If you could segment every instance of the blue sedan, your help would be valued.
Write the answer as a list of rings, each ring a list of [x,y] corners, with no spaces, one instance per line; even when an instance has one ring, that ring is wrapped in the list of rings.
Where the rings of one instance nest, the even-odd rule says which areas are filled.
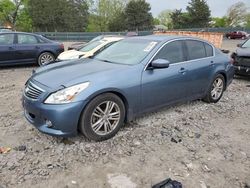
[[[57,42],[52,41],[42,36],[30,33],[16,32],[5,32],[0,34],[0,66],[22,64],[39,64],[40,66],[48,64],[54,61],[60,53],[64,51],[64,45]]]
[[[232,82],[234,71],[230,58],[217,49],[211,44],[205,41],[195,38],[175,36],[153,36],[148,36],[128,38],[124,40],[120,41],[106,49],[91,59],[82,59],[53,64],[37,69],[30,79],[27,81],[23,95],[23,105],[26,119],[42,132],[52,135],[61,136],[69,136],[76,135],[79,131],[88,138],[96,141],[100,141],[108,139],[112,137],[117,133],[124,123],[143,113],[155,110],[165,106],[172,105],[176,103],[199,99],[202,99],[209,103],[215,103],[219,101],[228,85]]]

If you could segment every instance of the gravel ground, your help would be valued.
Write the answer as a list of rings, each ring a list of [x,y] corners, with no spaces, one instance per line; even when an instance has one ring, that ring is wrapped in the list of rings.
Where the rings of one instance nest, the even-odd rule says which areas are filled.
[[[87,187],[95,188],[136,187],[140,188],[149,187],[156,183],[169,177],[179,181],[187,188],[245,188],[250,187],[250,127],[249,123],[250,109],[250,79],[242,78],[235,79],[228,89],[219,103],[215,104],[207,104],[201,101],[196,101],[163,109],[157,112],[147,114],[130,122],[112,139],[99,143],[89,141],[80,135],[69,139],[55,138],[41,133],[32,127],[24,118],[20,100],[24,83],[31,74],[32,69],[37,67],[13,67],[0,69],[0,147],[11,147],[11,151],[5,154],[0,154],[0,188],[15,187],[35,188],[40,187],[58,187],[62,188]],[[237,41],[225,41],[223,47],[227,49],[232,48]]]

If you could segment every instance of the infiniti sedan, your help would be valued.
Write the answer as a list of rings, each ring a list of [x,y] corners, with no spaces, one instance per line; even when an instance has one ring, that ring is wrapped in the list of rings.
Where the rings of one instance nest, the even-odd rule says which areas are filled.
[[[199,99],[202,99],[209,103],[215,103],[219,101],[228,85],[231,83],[234,73],[234,69],[229,57],[225,55],[211,44],[205,41],[195,38],[175,36],[153,36],[148,36],[127,38],[114,44],[91,59],[80,59],[73,61],[68,61],[57,64],[53,64],[37,69],[25,85],[22,102],[26,119],[38,129],[42,132],[52,135],[59,136],[72,136],[80,132],[88,138],[96,141],[100,141],[108,139],[112,137],[117,133],[124,123],[143,113],[155,110],[176,103]]]

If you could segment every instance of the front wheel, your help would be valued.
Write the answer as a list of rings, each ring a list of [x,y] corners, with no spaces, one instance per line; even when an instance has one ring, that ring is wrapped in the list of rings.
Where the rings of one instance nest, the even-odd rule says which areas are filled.
[[[203,100],[206,102],[211,103],[217,103],[221,98],[225,89],[225,79],[223,75],[219,74],[214,78],[214,79],[209,89],[207,94]]]
[[[89,102],[82,114],[80,121],[79,127],[81,132],[88,138],[92,140],[99,141],[107,140],[108,139],[114,136],[119,130],[123,124],[125,119],[125,107],[122,100],[116,95],[111,93],[106,93],[98,96]]]
[[[38,62],[39,66],[43,66],[53,62],[55,61],[55,58],[53,54],[48,52],[45,52],[41,54],[40,55],[38,59]]]

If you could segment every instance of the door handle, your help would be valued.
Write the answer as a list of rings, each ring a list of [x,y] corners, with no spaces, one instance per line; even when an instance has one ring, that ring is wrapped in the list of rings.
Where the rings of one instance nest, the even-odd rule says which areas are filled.
[[[214,64],[214,61],[209,62],[211,63],[211,66],[214,66],[215,62]]]
[[[9,50],[14,50],[14,48],[13,47],[9,47]]]
[[[182,73],[183,74],[187,72],[187,69],[183,68],[182,67],[179,71],[179,73]]]
[[[40,49],[40,47],[38,46],[36,46],[35,49]]]

